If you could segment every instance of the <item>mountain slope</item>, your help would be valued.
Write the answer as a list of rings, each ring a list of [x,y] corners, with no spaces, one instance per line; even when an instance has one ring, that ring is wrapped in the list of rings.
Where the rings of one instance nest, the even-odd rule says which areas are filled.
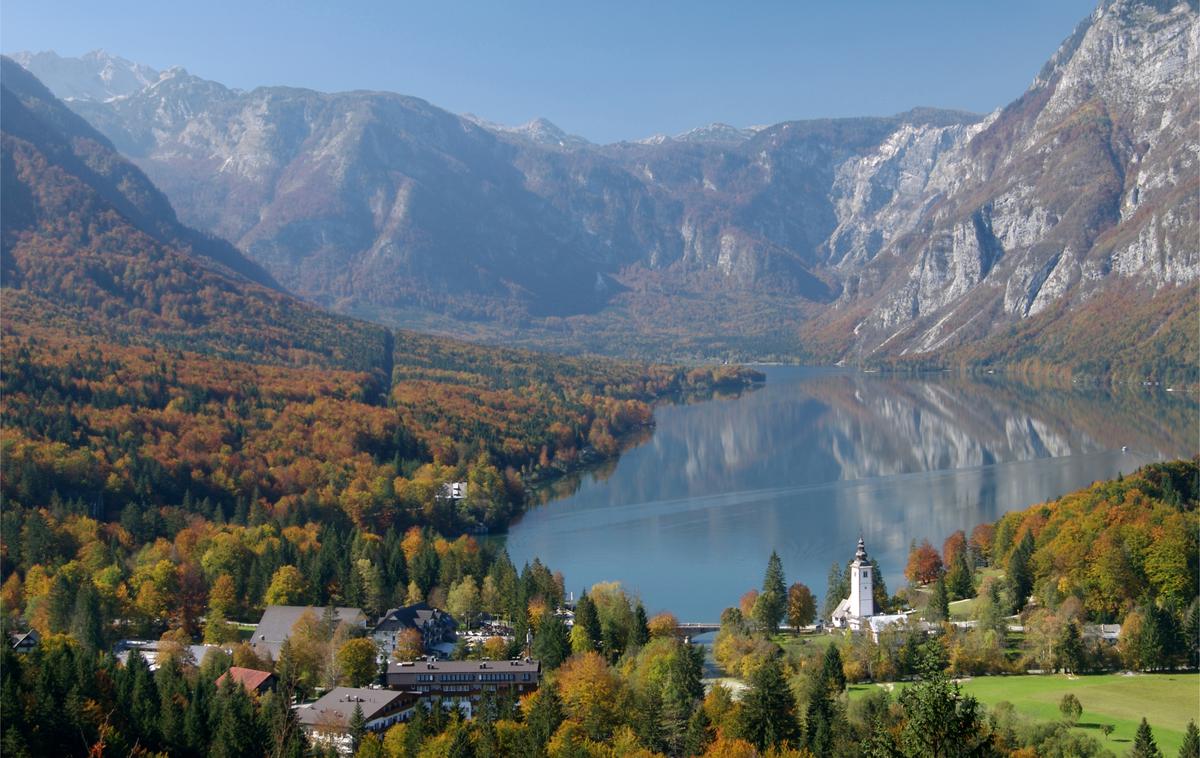
[[[184,250],[224,269],[266,286],[279,287],[268,274],[227,242],[196,231],[179,223],[169,201],[138,168],[116,153],[109,141],[55,98],[34,76],[8,58],[2,58],[0,64],[6,100],[14,109],[4,115],[5,131],[12,136],[34,143],[54,162],[85,178],[93,189],[125,217],[159,242]]]
[[[678,136],[602,146],[569,136],[544,119],[513,129],[458,117],[415,99],[375,91],[326,94],[280,87],[239,93],[172,69],[147,88],[113,101],[71,103],[162,185],[189,223],[228,237],[296,294],[358,316],[488,340],[636,354],[918,363],[1044,361],[1086,370],[1144,370],[1139,344],[1170,346],[1152,371],[1190,370],[1196,341],[1189,324],[1200,265],[1196,154],[1198,13],[1193,1],[1105,0],[1065,42],[1021,99],[987,116],[921,108],[889,118],[815,120],[742,130],[716,123]],[[1083,335],[1110,306],[1131,308],[1139,323],[1121,325],[1113,361],[1096,361],[1065,345],[1064,334]]]
[[[232,240],[294,292],[323,304],[419,302],[432,305],[458,300],[468,318],[517,303],[536,313],[591,308],[604,281],[595,262],[603,253],[537,195],[528,191],[511,163],[521,148],[486,130],[417,99],[385,93],[358,92],[331,94],[288,88],[263,88],[239,94],[174,69],[139,94],[106,104],[76,104],[80,111],[103,129],[163,187],[190,222]]]
[[[187,242],[207,240],[177,223],[169,205],[139,171],[114,152],[104,139],[58,102],[28,73],[5,58],[0,92],[0,163],[3,179],[4,211],[0,234],[0,275],[4,282],[6,329],[18,324],[44,325],[124,340],[150,341],[247,359],[326,364],[366,369],[384,366],[388,337],[382,329],[329,315],[236,273],[237,269],[264,275],[225,243],[197,249]]]
[[[0,382],[0,481],[5,504],[37,508],[78,499],[73,507],[107,519],[156,507],[177,508],[183,517],[228,518],[255,506],[285,518],[294,509],[314,519],[346,519],[381,532],[393,525],[437,526],[448,532],[505,525],[524,505],[523,476],[553,477],[583,463],[616,456],[627,439],[652,424],[651,402],[665,396],[743,387],[757,375],[739,368],[695,369],[487,348],[419,334],[396,332],[328,312],[233,273],[155,235],[175,221],[154,214],[153,197],[139,206],[122,194],[151,184],[44,91],[6,72],[0,92],[0,172],[3,182],[0,360],[6,368]],[[460,503],[437,497],[442,482],[467,480],[473,494]]]
[[[1068,39],[1022,98],[1007,107],[953,157],[964,180],[945,198],[928,197],[930,207],[908,236],[888,249],[892,272],[879,274],[878,299],[855,329],[861,354],[907,355],[943,351],[990,337],[1003,342],[1003,327],[1039,317],[1040,330],[1052,335],[1059,329],[1045,321],[1072,317],[1095,299],[1138,304],[1138,315],[1150,332],[1167,323],[1181,329],[1178,307],[1188,307],[1171,290],[1192,287],[1200,271],[1196,194],[1200,184],[1196,160],[1199,79],[1196,66],[1200,44],[1195,7],[1186,3],[1155,5],[1121,1],[1105,3]]]

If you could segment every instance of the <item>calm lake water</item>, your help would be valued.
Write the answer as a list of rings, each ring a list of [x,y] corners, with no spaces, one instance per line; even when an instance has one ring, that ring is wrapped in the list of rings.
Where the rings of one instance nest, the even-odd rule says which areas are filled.
[[[641,597],[650,613],[667,609],[687,621],[714,621],[747,590],[760,585],[768,553],[778,550],[789,582],[802,581],[823,599],[830,563],[850,560],[860,531],[893,592],[900,584],[910,541],[927,538],[937,546],[951,533],[1119,474],[1153,461],[1195,455],[1199,435],[1197,402],[1183,394],[1137,388],[1121,393],[1031,388],[1017,383],[952,377],[912,379],[798,367],[767,367],[767,385],[736,397],[658,408],[654,434],[614,464],[557,485],[557,498],[528,512],[507,534],[507,548],[517,566],[536,557],[565,575],[568,589],[576,591],[600,581],[616,580]]]

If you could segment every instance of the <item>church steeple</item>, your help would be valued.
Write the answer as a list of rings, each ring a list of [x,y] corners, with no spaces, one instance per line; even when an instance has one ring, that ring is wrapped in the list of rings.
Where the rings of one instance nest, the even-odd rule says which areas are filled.
[[[850,612],[853,616],[864,618],[872,616],[875,612],[873,598],[873,567],[868,558],[863,537],[859,536],[855,557],[851,565],[851,573]]]

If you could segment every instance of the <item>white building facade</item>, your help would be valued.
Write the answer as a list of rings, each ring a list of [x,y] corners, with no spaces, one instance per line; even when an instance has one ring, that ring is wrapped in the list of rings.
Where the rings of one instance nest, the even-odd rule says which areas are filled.
[[[873,595],[873,567],[868,558],[863,537],[859,537],[854,560],[850,563],[850,596],[841,601],[831,616],[832,625],[839,628],[847,628],[858,631],[868,628],[870,618],[875,615],[875,609]]]

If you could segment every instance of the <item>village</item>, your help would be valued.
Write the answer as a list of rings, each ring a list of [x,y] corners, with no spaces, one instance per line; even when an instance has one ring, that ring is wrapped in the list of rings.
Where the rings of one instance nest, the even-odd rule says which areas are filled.
[[[316,687],[309,698],[296,694],[291,708],[310,742],[331,748],[344,755],[353,754],[356,741],[367,732],[382,733],[394,724],[411,721],[419,710],[457,711],[464,719],[474,718],[484,698],[508,697],[514,702],[538,689],[543,677],[543,662],[533,657],[533,633],[528,630],[522,645],[508,621],[483,614],[462,622],[443,609],[421,602],[390,609],[372,621],[361,608],[336,606],[267,605],[257,623],[239,625],[248,636],[237,645],[259,662],[258,666],[231,665],[215,680],[218,687],[230,682],[255,697],[277,689],[278,678],[272,669],[287,655],[292,638],[321,630],[345,650],[357,639],[369,658],[359,686]],[[848,563],[849,591],[827,619],[802,619],[813,623],[778,625],[784,634],[864,636],[877,644],[888,630],[905,629],[923,637],[937,635],[941,627],[914,609],[896,613],[877,613],[873,591],[876,563],[868,557],[864,540],[860,537],[852,560]],[[127,667],[132,655],[140,656],[152,672],[158,669],[165,656],[175,655],[196,666],[214,654],[236,660],[235,645],[195,644],[181,646],[176,642],[148,639],[123,639],[114,646],[117,659]],[[726,623],[676,621],[670,614],[663,614],[672,629],[666,631],[688,644],[696,636],[720,631]],[[1087,626],[1083,636],[1112,646],[1119,638],[1120,624]],[[577,604],[568,597],[550,614],[568,633],[575,625]],[[10,644],[15,653],[29,653],[40,643],[37,631],[11,634]],[[966,631],[978,621],[945,619],[945,623]],[[1009,632],[1024,632],[1020,624],[1008,624]],[[502,657],[520,646],[517,657]]]
[[[370,640],[378,672],[366,686],[336,686],[321,692],[320,696],[292,705],[297,720],[312,743],[326,745],[345,755],[352,754],[355,732],[382,732],[394,724],[411,720],[419,708],[457,709],[464,718],[472,718],[483,697],[511,697],[514,701],[538,688],[542,675],[541,663],[527,655],[511,659],[449,659],[456,651],[481,653],[489,639],[512,643],[512,627],[492,619],[480,619],[467,630],[446,611],[421,603],[391,609],[372,624],[359,608],[269,605],[257,624],[247,625],[252,631],[247,645],[262,662],[279,661],[292,635],[305,626],[332,623],[334,637],[345,640]],[[165,655],[179,655],[187,662],[199,666],[211,653],[233,656],[233,646],[208,644],[180,646],[170,641],[126,639],[115,644],[116,658],[125,666],[135,654],[142,658],[151,671],[156,671]],[[218,688],[228,681],[255,697],[276,689],[279,680],[272,670],[232,665],[215,681]],[[10,635],[10,645],[17,654],[27,654],[38,646],[40,639],[35,630]],[[574,622],[570,609],[559,608],[555,614],[569,626]],[[528,654],[530,638],[524,648]]]

